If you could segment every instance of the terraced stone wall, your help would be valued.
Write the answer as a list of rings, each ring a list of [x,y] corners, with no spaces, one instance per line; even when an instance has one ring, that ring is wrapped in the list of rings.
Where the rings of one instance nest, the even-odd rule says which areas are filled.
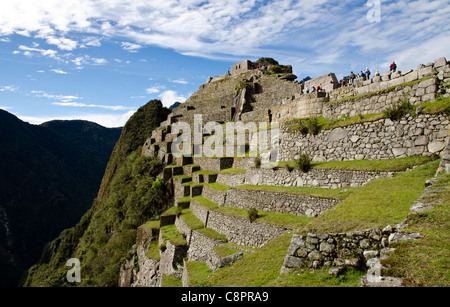
[[[225,203],[225,206],[246,209],[254,208],[260,211],[270,212],[291,214],[310,217],[315,217],[330,209],[339,203],[339,201],[334,199],[322,198],[303,196],[285,193],[271,192],[256,190],[236,189],[230,188],[227,192]]]
[[[274,226],[267,224],[255,222],[251,222],[247,219],[234,216],[227,215],[223,213],[207,209],[192,199],[190,207],[192,211],[205,225],[205,226],[225,235],[229,241],[237,244],[255,247],[261,247],[269,240],[279,236],[287,229],[280,227]]]
[[[329,130],[322,130],[316,135],[304,135],[299,131],[290,130],[292,123],[281,124],[279,161],[291,161],[297,159],[301,154],[306,153],[316,161],[324,161],[369,160],[377,160],[397,158],[418,155],[424,155],[439,154],[445,147],[445,142],[450,130],[449,117],[445,115],[433,115],[423,114],[414,118],[407,115],[397,122],[389,119],[382,119],[371,122],[365,122],[345,127],[341,127]]]
[[[296,169],[290,171],[285,168],[267,169],[269,168],[256,168],[252,167],[247,169],[245,176],[245,184],[256,185],[286,186],[332,188],[357,187],[361,186],[373,179],[383,178],[392,176],[395,173],[389,172],[369,172],[357,171],[335,170],[330,170],[312,169],[305,173]]]

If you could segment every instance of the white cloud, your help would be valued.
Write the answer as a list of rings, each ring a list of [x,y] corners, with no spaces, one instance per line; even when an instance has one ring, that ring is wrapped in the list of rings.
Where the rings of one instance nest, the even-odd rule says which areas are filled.
[[[355,60],[381,62],[406,50],[412,55],[427,47],[427,54],[434,55],[430,50],[449,50],[450,25],[447,21],[450,14],[450,6],[447,0],[381,1],[381,23],[370,23],[367,19],[367,1],[294,0],[270,0],[266,1],[246,0],[192,0],[188,1],[168,0],[162,1],[116,0],[103,1],[91,0],[65,0],[63,4],[56,0],[37,1],[29,0],[4,1],[0,15],[0,37],[16,34],[39,37],[63,50],[72,50],[78,47],[100,46],[100,39],[113,39],[120,42],[123,49],[132,52],[149,45],[171,48],[182,54],[215,59],[253,58],[277,55],[279,61],[296,57],[305,58],[308,70],[320,71],[338,65],[353,66]],[[57,57],[56,50],[20,50],[24,55],[31,56],[36,53],[50,57]],[[79,39],[80,35],[96,38],[89,41]],[[92,64],[104,64],[107,62],[92,60]],[[442,37],[440,41],[432,38]]]
[[[128,42],[122,42],[121,45],[122,48],[127,51],[134,53],[138,51],[138,50],[143,47],[140,45]]]
[[[46,41],[49,44],[56,45],[59,49],[64,50],[71,50],[75,49],[78,45],[78,42],[75,41],[64,37],[59,38],[51,36],[52,37],[48,37]]]
[[[52,105],[68,107],[81,107],[94,108],[98,108],[107,109],[115,111],[123,110],[127,110],[136,109],[133,107],[129,107],[117,105],[118,106],[99,105],[93,104],[89,104],[74,102],[53,102]]]
[[[147,94],[153,94],[158,93],[162,90],[166,88],[163,86],[155,86],[153,87],[147,88],[146,91]]]
[[[130,110],[125,113],[119,114],[103,114],[89,113],[69,115],[53,116],[36,116],[16,115],[23,121],[38,125],[52,120],[84,120],[94,122],[102,126],[107,127],[123,127],[128,120],[135,112],[135,110]]]
[[[170,107],[173,103],[177,102],[181,102],[181,103],[185,102],[187,98],[183,96],[180,96],[176,91],[170,90],[169,90],[162,92],[159,96],[161,100],[161,101],[165,107]]]
[[[93,64],[96,65],[103,65],[108,63],[108,60],[107,60],[103,58],[92,58]]]
[[[61,69],[51,69],[49,70],[57,74],[64,74],[62,75],[69,74]]]
[[[14,85],[7,85],[5,86],[0,86],[0,92],[14,92],[18,91],[18,87]]]
[[[84,98],[82,98],[77,96],[69,95],[65,95],[51,94],[41,90],[33,90],[29,93],[32,95],[36,97],[40,97],[49,99],[50,100],[56,100],[65,103],[73,102],[75,100],[80,100]]]
[[[13,109],[12,107],[4,106],[0,106],[0,109],[5,110],[5,111]]]
[[[42,49],[33,47],[29,47],[22,45],[21,44],[18,48],[18,49],[23,51],[23,54],[30,57],[34,55],[39,54],[46,57],[58,59],[57,54],[59,53],[55,50],[49,49]],[[16,54],[21,52],[17,50],[12,53],[15,53]]]
[[[189,83],[188,82],[184,80],[180,79],[182,80],[169,80],[174,83],[181,84],[185,85]]]

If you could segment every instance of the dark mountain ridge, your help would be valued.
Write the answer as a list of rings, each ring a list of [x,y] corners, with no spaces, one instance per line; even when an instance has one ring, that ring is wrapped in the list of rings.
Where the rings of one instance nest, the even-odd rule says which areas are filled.
[[[121,128],[108,128],[86,121],[53,121],[38,125],[32,125],[24,122],[8,112],[0,110],[0,273],[0,286],[16,286],[26,269],[40,258],[42,250],[46,243],[55,238],[62,230],[75,224],[90,206],[95,196],[111,152],[121,133]]]

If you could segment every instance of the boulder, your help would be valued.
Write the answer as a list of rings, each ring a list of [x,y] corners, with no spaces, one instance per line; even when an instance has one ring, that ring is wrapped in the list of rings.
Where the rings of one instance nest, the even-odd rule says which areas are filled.
[[[293,81],[298,78],[297,77],[295,74],[287,73],[289,74],[286,74],[280,77],[280,79],[284,80]]]

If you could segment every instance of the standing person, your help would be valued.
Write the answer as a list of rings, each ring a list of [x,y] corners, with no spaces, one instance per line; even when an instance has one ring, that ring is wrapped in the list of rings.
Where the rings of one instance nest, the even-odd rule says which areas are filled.
[[[350,85],[354,85],[354,80],[356,77],[354,73],[353,72],[352,70],[351,73],[349,76],[350,81]]]
[[[397,65],[396,64],[394,60],[393,62],[390,66],[390,71],[392,72],[396,72]]]
[[[370,75],[371,73],[368,67],[366,67],[365,73],[368,80],[370,79]]]

